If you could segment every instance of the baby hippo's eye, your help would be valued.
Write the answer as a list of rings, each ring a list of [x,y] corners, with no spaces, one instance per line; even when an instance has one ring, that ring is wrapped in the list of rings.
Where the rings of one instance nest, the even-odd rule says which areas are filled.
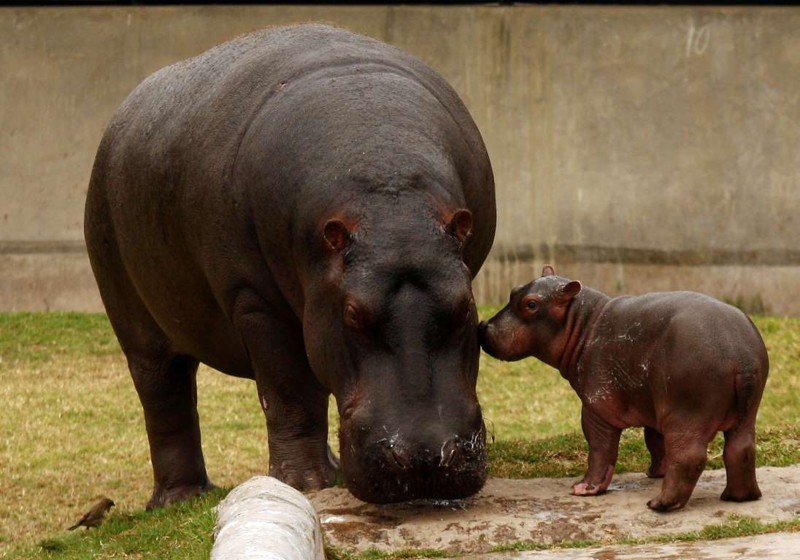
[[[526,316],[531,316],[539,310],[541,302],[538,296],[532,295],[526,295],[520,302],[520,309],[522,314]]]

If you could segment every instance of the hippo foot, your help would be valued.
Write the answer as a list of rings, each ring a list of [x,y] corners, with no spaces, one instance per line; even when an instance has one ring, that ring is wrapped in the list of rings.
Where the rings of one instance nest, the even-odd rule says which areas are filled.
[[[599,485],[592,484],[584,481],[574,484],[571,489],[571,494],[578,496],[591,496],[598,495],[602,494],[606,492],[606,487]]]
[[[647,502],[647,505],[650,509],[660,513],[672,511],[682,508],[686,503],[676,500],[662,500],[660,496]]]
[[[607,491],[612,479],[614,471],[614,465],[607,465],[603,478],[599,484],[586,481],[590,476],[589,472],[583,480],[573,485],[571,491],[571,495],[584,496],[591,496],[603,494]]]
[[[156,487],[153,492],[152,496],[146,506],[146,510],[150,510],[190,499],[201,494],[216,488],[214,484],[207,480],[204,485],[184,485],[167,488]]]
[[[269,475],[300,491],[317,490],[333,486],[336,482],[339,468],[339,461],[328,446],[326,459],[316,464],[289,459],[271,461]]]
[[[646,474],[648,478],[653,478],[655,479],[660,478],[664,478],[666,474],[666,465],[662,464],[657,466],[651,464]]]
[[[760,499],[762,494],[759,488],[755,488],[751,490],[742,491],[737,489],[732,489],[727,486],[720,497],[721,500],[726,501],[738,502],[753,501]]]
[[[333,486],[337,478],[337,470],[331,465],[320,465],[305,468],[300,466],[288,464],[285,462],[278,467],[270,469],[269,475],[300,491],[317,490]]]

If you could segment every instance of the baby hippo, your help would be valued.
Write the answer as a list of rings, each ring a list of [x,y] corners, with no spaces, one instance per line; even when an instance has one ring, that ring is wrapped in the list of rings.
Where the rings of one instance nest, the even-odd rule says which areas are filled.
[[[728,482],[720,499],[732,501],[757,500],[761,495],[755,476],[755,424],[757,411],[768,374],[768,356],[759,332],[743,312],[708,296],[691,292],[670,292],[613,298],[556,274],[552,267],[545,265],[542,277],[511,292],[510,301],[494,318],[479,325],[480,343],[487,353],[502,360],[513,361],[532,356],[558,369],[582,400],[582,429],[589,445],[588,468],[584,478],[571,487],[574,495],[597,495],[606,491],[612,479],[622,429],[642,426],[651,459],[648,477],[664,477],[660,494],[646,504],[655,511],[669,511],[685,506],[707,461],[707,446],[719,430],[725,434],[723,458]]]

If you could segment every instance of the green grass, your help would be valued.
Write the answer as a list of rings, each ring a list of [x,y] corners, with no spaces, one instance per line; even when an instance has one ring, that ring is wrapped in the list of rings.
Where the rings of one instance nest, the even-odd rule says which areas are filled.
[[[166,560],[176,560],[190,558],[208,558],[213,543],[212,534],[215,518],[213,507],[223,498],[226,492],[222,490],[215,490],[193,501],[150,512],[139,511],[113,515],[97,529],[88,530],[80,529],[74,532],[44,539],[23,553],[46,558],[72,559],[87,558],[125,558],[156,557]]]
[[[0,314],[0,482],[0,558],[206,558],[211,545],[212,508],[225,492],[220,491],[184,505],[148,513],[142,510],[151,489],[152,477],[141,410],[122,355],[105,315],[68,313],[30,314]],[[487,425],[495,440],[489,447],[491,476],[505,477],[578,476],[585,469],[586,445],[580,432],[579,400],[558,373],[534,360],[505,364],[483,355],[478,389]],[[253,383],[201,368],[198,378],[199,407],[206,460],[211,478],[223,488],[230,488],[267,469],[266,430]],[[782,466],[800,462],[800,319],[755,318],[770,351],[771,373],[760,411],[758,429],[758,464]],[[617,472],[644,470],[649,463],[640,430],[627,430],[623,436]],[[118,505],[99,530],[64,531],[101,494],[109,495]],[[686,539],[709,539],[718,534],[746,534],[798,529],[798,525],[763,525],[746,519],[707,528]],[[441,557],[440,551],[400,551],[389,554],[374,551],[353,556],[343,551],[330,551],[331,560],[352,560]],[[721,442],[718,438],[710,448],[709,468],[721,468]],[[334,413],[331,430],[336,430]]]
[[[733,514],[728,514],[722,523],[708,525],[697,531],[667,535],[637,538],[622,538],[613,543],[590,540],[570,541],[563,541],[554,546],[545,545],[534,542],[520,542],[492,547],[490,552],[516,552],[542,550],[547,550],[555,548],[583,548],[605,546],[612,544],[637,545],[652,544],[661,544],[681,542],[712,541],[722,539],[780,532],[795,532],[800,531],[800,519],[770,523],[763,523],[752,517]]]
[[[490,476],[504,478],[565,477],[583,475],[586,469],[588,454],[585,441],[580,433],[572,433],[534,440],[497,441],[489,448]],[[758,449],[757,466],[787,466],[800,463],[800,424],[760,427],[758,434]],[[632,472],[645,472],[649,465],[649,456],[644,443],[643,429],[639,428],[625,430],[621,438],[619,456],[615,469],[615,473]],[[723,437],[720,433],[709,446],[707,469],[719,469],[725,467],[722,461]]]

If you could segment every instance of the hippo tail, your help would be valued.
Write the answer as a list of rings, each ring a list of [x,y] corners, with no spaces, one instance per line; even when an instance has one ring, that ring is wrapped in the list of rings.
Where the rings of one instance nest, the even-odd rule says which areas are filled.
[[[735,379],[735,395],[738,424],[741,424],[752,417],[753,421],[765,385],[768,372],[768,362],[760,365],[753,364],[744,367],[737,372]]]
[[[742,424],[745,420],[752,407],[757,387],[757,381],[756,372],[752,369],[738,372],[735,379],[735,394],[738,424]]]
[[[755,422],[755,415],[764,389],[767,381],[770,363],[768,352],[758,329],[750,317],[744,314],[755,336],[752,348],[753,352],[746,358],[742,359],[735,378],[735,395],[738,425],[749,419]]]

